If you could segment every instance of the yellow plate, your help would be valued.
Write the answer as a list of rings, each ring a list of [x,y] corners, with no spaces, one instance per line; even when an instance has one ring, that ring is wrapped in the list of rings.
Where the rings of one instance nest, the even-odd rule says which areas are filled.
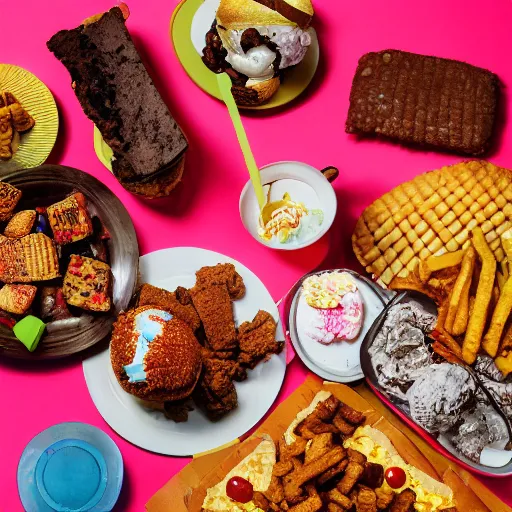
[[[95,152],[98,158],[103,165],[112,173],[112,162],[113,152],[111,148],[107,145],[102,136],[98,128],[94,124],[94,146]]]
[[[43,82],[26,70],[17,66],[6,64],[0,64],[0,90],[5,90],[12,93],[35,120],[35,126],[27,133],[21,135],[20,146],[11,159],[7,161],[0,161],[0,176],[18,170],[39,166],[45,162],[53,148],[57,137],[59,123],[57,106],[52,94]]]
[[[192,40],[192,31],[203,25],[210,26],[213,19],[205,20],[197,19],[207,15],[212,9],[202,9],[198,12],[204,3],[212,4],[216,0],[183,0],[177,7],[172,16],[170,24],[170,35],[177,56],[188,75],[201,89],[218,99],[222,99],[217,83],[216,75],[205,66]],[[312,43],[303,61],[294,68],[287,70],[282,84],[276,94],[265,104],[254,107],[239,107],[241,108],[258,110],[275,108],[286,104],[297,98],[308,87],[314,76],[319,62],[319,47],[316,32],[312,30]],[[194,33],[195,38],[199,35]],[[206,36],[206,29],[203,35]]]

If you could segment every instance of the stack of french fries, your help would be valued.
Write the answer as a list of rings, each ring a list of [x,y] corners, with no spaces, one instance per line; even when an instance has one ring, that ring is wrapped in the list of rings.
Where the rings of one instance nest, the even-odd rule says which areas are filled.
[[[438,321],[434,335],[436,342],[432,345],[435,351],[450,361],[461,360],[472,365],[481,349],[494,359],[497,367],[506,376],[512,372],[512,321],[511,317],[512,303],[512,228],[501,235],[501,241],[506,257],[499,265],[480,227],[472,229],[471,243],[466,249],[437,256],[433,256],[420,263],[416,275],[408,278],[395,278],[389,286],[393,289],[407,289],[422,292],[435,300],[438,306]]]

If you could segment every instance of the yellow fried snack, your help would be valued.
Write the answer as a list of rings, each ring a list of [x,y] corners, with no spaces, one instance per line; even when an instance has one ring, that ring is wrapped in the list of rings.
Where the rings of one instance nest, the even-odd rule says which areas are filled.
[[[429,257],[426,261],[428,267],[432,272],[440,270],[460,264],[463,260],[465,252],[464,250],[458,250],[458,251],[446,253],[442,255],[438,256],[433,256]]]
[[[504,377],[507,377],[512,371],[512,352],[510,352],[505,356],[499,356],[495,359],[495,363],[496,367],[500,370]]]
[[[504,287],[493,313],[489,329],[483,339],[482,346],[487,353],[492,357],[496,357],[502,334],[512,308],[512,278],[509,278]]]
[[[505,352],[512,351],[512,321],[511,323],[510,321],[505,330],[505,334],[502,338],[498,352],[500,355],[504,355]]]
[[[499,292],[502,293],[504,287],[507,280],[505,276],[504,276],[502,272],[498,271],[496,274],[496,279],[498,284]]]
[[[482,262],[482,267],[476,295],[473,313],[470,317],[462,349],[463,355],[463,359],[466,363],[471,364],[475,361],[480,345],[487,317],[490,302],[492,297],[497,263],[495,258],[486,241],[481,228],[477,227],[472,230],[473,240],[473,244]]]
[[[462,302],[462,296],[464,292],[467,297],[464,301],[466,305],[466,309],[460,311],[459,315],[462,323],[465,317],[467,322],[469,299],[469,291],[476,255],[475,249],[471,246],[465,252],[462,261],[461,270],[458,276],[451,294],[450,296],[447,314],[444,324],[446,331],[451,334],[454,334],[453,329],[456,317]]]

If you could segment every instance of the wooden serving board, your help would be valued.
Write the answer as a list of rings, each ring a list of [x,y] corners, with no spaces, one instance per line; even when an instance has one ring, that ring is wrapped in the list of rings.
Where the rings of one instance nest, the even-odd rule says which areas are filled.
[[[207,489],[222,480],[229,471],[258,445],[263,434],[268,434],[275,440],[279,439],[300,410],[308,406],[316,393],[322,389],[329,391],[339,399],[354,408],[365,413],[367,417],[366,424],[372,425],[387,435],[405,461],[437,479],[444,482],[452,488],[460,512],[512,512],[511,508],[506,505],[472,475],[438,453],[428,444],[391,413],[363,383],[354,389],[344,385],[333,383],[323,383],[318,378],[310,376],[290,397],[277,407],[274,411],[252,436],[240,444],[195,459],[173,478],[149,500],[146,506],[147,512],[200,512]]]

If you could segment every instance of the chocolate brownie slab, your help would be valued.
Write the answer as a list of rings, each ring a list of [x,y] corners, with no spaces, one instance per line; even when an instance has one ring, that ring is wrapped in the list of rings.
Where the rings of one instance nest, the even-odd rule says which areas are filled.
[[[85,113],[98,127],[104,139],[114,152],[113,171],[117,178],[131,191],[145,195],[157,195],[170,189],[166,175],[175,176],[178,182],[181,177],[180,162],[187,148],[187,142],[181,130],[167,108],[146,70],[126,28],[123,12],[118,6],[74,29],[60,31],[48,41],[47,46],[66,67],[70,73],[75,93]]]
[[[365,54],[360,60],[353,81],[350,97],[350,107],[346,124],[346,132],[360,134],[379,134],[404,143],[419,144],[471,155],[482,155],[491,144],[498,102],[499,82],[497,76],[489,71],[462,62],[393,50]]]

